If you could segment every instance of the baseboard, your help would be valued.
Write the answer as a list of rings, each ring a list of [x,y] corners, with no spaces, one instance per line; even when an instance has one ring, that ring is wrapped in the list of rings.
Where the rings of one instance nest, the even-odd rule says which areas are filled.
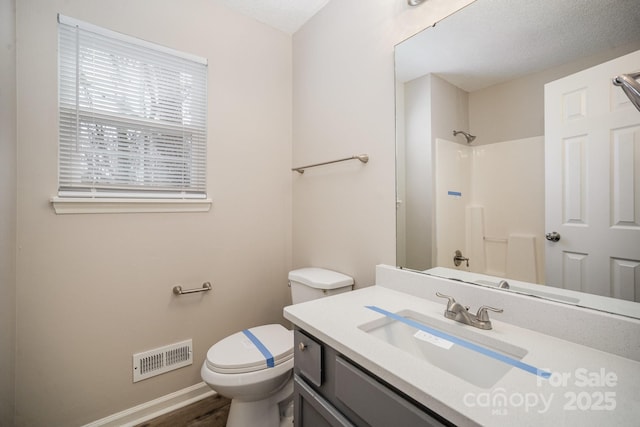
[[[136,425],[147,421],[216,394],[206,383],[202,382],[189,387],[128,409],[82,426],[83,427],[132,427]]]

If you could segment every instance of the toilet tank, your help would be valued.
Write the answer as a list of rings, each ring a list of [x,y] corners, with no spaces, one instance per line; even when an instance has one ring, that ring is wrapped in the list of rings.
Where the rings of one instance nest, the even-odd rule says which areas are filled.
[[[345,292],[352,290],[354,282],[353,278],[341,273],[321,268],[303,268],[289,272],[288,276],[292,299],[293,304],[301,303],[307,301],[320,298]]]

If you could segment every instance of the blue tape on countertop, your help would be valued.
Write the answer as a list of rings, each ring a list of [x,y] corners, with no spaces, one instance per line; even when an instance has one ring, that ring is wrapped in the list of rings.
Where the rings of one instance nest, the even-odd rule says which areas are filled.
[[[546,379],[551,376],[551,372],[545,371],[510,357],[478,345],[432,328],[415,321],[385,310],[376,306],[366,306],[364,307],[406,324],[417,329],[424,331],[438,337],[497,360],[528,372]]]
[[[271,368],[275,366],[273,356],[270,352],[258,338],[251,332],[247,329],[242,331],[252,342],[264,356],[267,364],[267,367]]]

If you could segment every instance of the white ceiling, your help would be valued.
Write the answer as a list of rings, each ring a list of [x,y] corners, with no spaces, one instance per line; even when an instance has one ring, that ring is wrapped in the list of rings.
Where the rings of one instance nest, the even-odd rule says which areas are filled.
[[[242,14],[253,18],[288,34],[293,34],[313,16],[327,4],[330,0],[214,0]]]

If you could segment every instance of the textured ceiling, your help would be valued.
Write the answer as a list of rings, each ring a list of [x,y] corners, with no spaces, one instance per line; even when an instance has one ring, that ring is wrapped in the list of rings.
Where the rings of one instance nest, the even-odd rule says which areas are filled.
[[[517,8],[512,0],[493,0],[489,1],[478,1],[396,46],[396,75],[399,81],[408,81],[429,73],[436,74],[453,84],[467,91],[472,92],[508,80],[619,47],[626,46],[639,41],[640,11],[638,0],[533,0],[519,1]]]
[[[289,34],[293,34],[306,22],[329,2],[329,0],[214,0],[220,3],[243,14],[282,31]]]

